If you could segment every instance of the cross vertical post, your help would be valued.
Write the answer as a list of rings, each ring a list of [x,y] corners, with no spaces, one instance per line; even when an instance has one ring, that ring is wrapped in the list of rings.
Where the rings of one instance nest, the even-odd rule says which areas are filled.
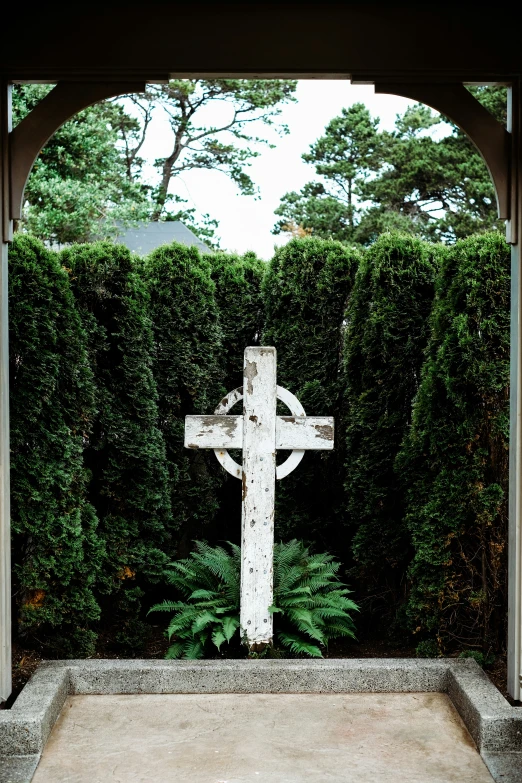
[[[296,468],[307,450],[332,450],[334,443],[334,421],[332,417],[306,416],[303,406],[291,392],[276,385],[276,349],[272,347],[246,347],[244,357],[244,385],[228,393],[220,402],[213,415],[188,415],[185,421],[185,446],[190,449],[211,448],[224,469],[233,476],[242,480],[242,501],[240,624],[241,637],[251,650],[259,651],[272,642],[273,632],[272,616],[269,609],[273,602],[273,569],[275,481],[283,478]],[[276,449],[292,451],[284,463],[276,466]],[[227,449],[243,449],[242,465],[235,463]],[[291,416],[276,416],[277,399],[290,410]],[[225,415],[242,399],[243,415]]]
[[[273,603],[273,571],[274,515],[276,464],[276,349],[272,347],[248,347],[244,356],[244,390],[242,492],[242,527],[241,606],[240,617],[241,635],[248,637],[250,647],[263,646],[272,641],[273,629],[272,616],[267,608]]]

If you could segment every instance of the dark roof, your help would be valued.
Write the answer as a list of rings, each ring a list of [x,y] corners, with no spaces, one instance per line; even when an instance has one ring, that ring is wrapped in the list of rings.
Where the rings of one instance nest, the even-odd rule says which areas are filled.
[[[174,241],[188,246],[196,246],[201,253],[212,253],[211,249],[207,246],[189,229],[180,221],[147,222],[134,228],[122,229],[122,233],[115,237],[115,241],[124,245],[131,251],[139,255],[146,255],[161,245],[168,244]]]

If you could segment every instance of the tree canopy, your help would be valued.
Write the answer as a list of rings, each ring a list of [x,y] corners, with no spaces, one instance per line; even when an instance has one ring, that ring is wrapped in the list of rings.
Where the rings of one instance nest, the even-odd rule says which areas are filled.
[[[346,109],[329,123],[324,134],[302,158],[314,166],[319,179],[306,184],[299,193],[293,191],[284,195],[275,213],[279,218],[272,233],[295,232],[295,226],[324,238],[332,237],[344,241],[371,244],[383,230],[398,229],[432,240],[454,241],[476,231],[489,230],[498,226],[494,188],[483,159],[464,133],[451,124],[449,134],[441,135],[445,119],[420,103],[409,107],[404,114],[398,115],[393,132],[378,130],[379,121],[371,118],[369,111],[360,103]],[[472,92],[497,119],[506,122],[506,92],[504,87],[472,87]]]
[[[195,209],[186,207],[186,201],[171,190],[175,178],[192,169],[219,170],[234,181],[242,194],[255,194],[256,188],[246,169],[259,152],[255,148],[268,141],[249,132],[250,124],[255,122],[273,126],[279,132],[287,132],[286,127],[276,121],[283,103],[292,100],[297,82],[286,80],[240,80],[236,79],[198,80],[177,79],[163,85],[150,85],[144,94],[102,102],[80,113],[61,127],[46,145],[38,157],[26,187],[23,224],[28,231],[47,241],[60,244],[110,236],[118,221],[149,220],[181,220],[206,241],[214,242],[217,222],[207,215],[197,218]],[[153,115],[161,110],[166,116],[172,132],[171,149],[167,156],[156,160],[157,179],[150,183],[144,181],[142,151]],[[21,121],[49,91],[49,85],[18,85],[13,91],[13,115],[15,124]],[[209,116],[222,118],[216,124]],[[208,115],[213,105],[217,110]]]
[[[124,158],[118,148],[119,129],[122,125],[137,129],[138,123],[117,104],[105,101],[80,112],[61,127],[47,143],[37,158],[26,187],[22,223],[26,231],[50,243],[64,244],[76,241],[86,241],[94,236],[109,236],[114,232],[116,220],[144,219],[148,213],[146,193],[138,178],[136,169],[129,177]],[[13,94],[13,121],[16,126],[50,91],[50,85],[16,85]]]

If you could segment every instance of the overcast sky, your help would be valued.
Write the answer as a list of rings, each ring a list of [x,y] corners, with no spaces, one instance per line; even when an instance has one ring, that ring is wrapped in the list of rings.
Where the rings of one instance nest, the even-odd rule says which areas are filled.
[[[297,102],[284,106],[280,120],[289,127],[289,135],[280,137],[261,124],[249,130],[258,135],[269,136],[276,145],[274,149],[260,148],[261,154],[254,160],[248,170],[260,192],[260,199],[240,195],[237,188],[223,173],[207,171],[194,171],[177,178],[175,192],[188,200],[187,207],[195,207],[199,213],[208,213],[219,222],[218,232],[222,248],[240,253],[253,249],[264,260],[270,259],[275,244],[283,244],[288,238],[271,234],[271,230],[277,219],[274,214],[282,196],[289,190],[300,190],[305,183],[314,178],[314,168],[301,160],[301,156],[318,137],[322,135],[328,122],[344,108],[361,101],[370,109],[371,116],[381,118],[380,128],[392,130],[397,113],[402,113],[414,102],[395,96],[374,94],[373,86],[353,86],[347,81],[319,80],[303,80],[298,83],[296,94]],[[142,155],[150,162],[170,152],[171,132],[165,120],[158,111],[150,130]],[[213,123],[219,121],[219,112],[228,108],[217,106],[207,110],[206,121]]]

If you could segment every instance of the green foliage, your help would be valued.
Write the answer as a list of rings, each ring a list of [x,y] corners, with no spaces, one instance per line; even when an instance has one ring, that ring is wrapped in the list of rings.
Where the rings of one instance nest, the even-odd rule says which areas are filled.
[[[70,272],[71,286],[87,337],[89,356],[96,386],[97,413],[91,433],[84,447],[84,461],[90,472],[89,494],[100,521],[100,532],[106,544],[102,590],[114,598],[104,602],[104,615],[117,618],[120,636],[128,645],[132,638],[139,644],[138,624],[139,600],[143,587],[158,579],[174,547],[164,438],[158,427],[158,394],[152,372],[153,333],[148,311],[147,291],[139,274],[139,263],[123,245],[100,242],[74,246],[62,252],[62,263]],[[135,629],[129,634],[129,623]]]
[[[187,171],[197,169],[220,171],[230,177],[243,194],[255,194],[255,186],[245,169],[259,152],[247,145],[267,143],[266,138],[259,138],[248,133],[252,121],[271,126],[281,111],[281,104],[292,100],[297,85],[297,81],[269,79],[216,79],[212,80],[174,79],[167,84],[155,86],[149,85],[146,93],[138,102],[144,121],[154,105],[163,108],[172,131],[172,144],[168,156],[156,160],[155,164],[160,173],[159,182],[152,192],[153,209],[152,220],[159,220],[169,214],[169,203],[180,199],[168,191],[172,180]],[[220,126],[209,125],[205,118],[205,110],[217,102],[223,110],[223,120]],[[286,132],[285,126],[279,126],[279,131]]]
[[[309,549],[301,542],[294,540],[286,544],[276,544],[274,550],[274,603],[270,610],[274,616],[275,635],[282,646],[292,653],[322,658],[322,649],[332,638],[343,637],[354,638],[354,625],[351,614],[358,609],[356,604],[347,597],[350,592],[337,576],[340,564],[326,553],[311,555]],[[167,630],[169,638],[176,637],[168,652],[166,658],[200,658],[210,655],[214,646],[220,653],[222,645],[238,641],[241,556],[240,547],[230,543],[230,553],[222,547],[212,548],[201,542],[196,542],[196,551],[187,559],[174,562],[166,574],[167,580],[186,600],[167,600],[149,610],[175,612]]]
[[[422,641],[417,645],[416,650],[416,656],[422,658],[435,658],[440,657],[440,651],[439,646],[436,640],[431,639]]]
[[[483,160],[466,135],[451,123],[444,136],[440,133],[446,120],[421,104],[409,107],[403,115],[398,115],[393,133],[378,130],[378,120],[372,120],[363,104],[356,104],[329,123],[323,135],[302,158],[313,165],[320,179],[309,183],[298,193],[293,192],[285,194],[274,214],[281,217],[273,229],[275,234],[287,230],[289,226],[299,226],[325,238],[333,237],[342,241],[370,244],[384,231],[394,229],[428,238],[451,242],[477,231],[490,230],[498,225],[494,188]],[[502,123],[506,120],[506,87],[479,87],[470,89],[477,99]]]
[[[507,521],[509,334],[509,249],[500,233],[491,233],[463,240],[444,251],[431,322],[432,331],[418,394],[414,405],[412,425],[396,464],[407,491],[406,523],[412,538],[414,556],[409,569],[410,589],[407,613],[410,628],[421,635],[437,635],[440,645],[449,648],[466,646],[492,651],[504,646],[505,630]]]
[[[230,543],[231,553],[220,547],[213,548],[202,542],[196,542],[196,551],[191,553],[189,558],[173,562],[165,575],[168,583],[184,596],[184,600],[167,600],[151,608],[150,612],[167,611],[175,613],[167,629],[169,640],[175,635],[175,641],[169,648],[166,658],[201,658],[208,654],[213,644],[219,652],[222,645],[231,641],[239,627],[240,581],[241,553],[239,546]]]
[[[22,226],[23,230],[49,242],[62,244],[77,241],[86,241],[96,236],[114,234],[116,221],[126,221],[145,218],[148,210],[145,190],[136,181],[137,172],[130,170],[118,145],[119,127],[135,128],[136,121],[124,112],[122,107],[112,102],[105,101],[84,110],[63,125],[46,144],[36,160],[26,187]],[[13,119],[16,126],[49,92],[49,85],[15,85],[13,92]]]
[[[263,283],[265,322],[262,344],[275,346],[278,352],[278,384],[286,388],[298,397],[308,415],[339,415],[342,388],[339,379],[343,315],[360,257],[357,251],[350,250],[338,242],[312,238],[293,240],[278,250],[269,265]],[[335,452],[308,452],[299,468],[278,485],[276,496],[276,528],[282,539],[300,535],[310,540],[323,541],[334,523],[334,510],[343,485],[339,477],[340,465],[337,439]]]
[[[345,440],[345,461],[343,509],[344,522],[351,534],[356,573],[368,595],[379,595],[379,605],[372,599],[372,610],[389,613],[397,606],[402,575],[409,555],[409,537],[403,523],[403,496],[394,461],[410,423],[412,402],[418,387],[424,349],[429,335],[428,319],[433,301],[436,258],[434,247],[412,236],[387,232],[365,254],[359,268],[346,312],[343,357],[344,392],[343,429]]]
[[[263,321],[263,305],[261,293],[261,285],[267,265],[251,252],[241,256],[219,252],[208,257],[211,267],[211,275],[215,285],[215,295],[220,314],[223,334],[222,355],[226,391],[228,392],[243,384],[243,355],[246,347],[259,344]]]
[[[60,128],[47,143],[37,159],[26,188],[22,229],[44,240],[61,244],[113,236],[116,232],[116,221],[126,223],[145,220],[181,220],[206,242],[215,247],[217,222],[207,214],[199,217],[171,187],[176,178],[193,169],[221,171],[232,179],[243,193],[253,194],[257,191],[246,170],[251,159],[259,154],[254,148],[267,141],[248,132],[253,120],[285,133],[287,128],[276,123],[282,104],[292,100],[297,82],[288,80],[197,80],[177,79],[163,85],[148,85],[144,94],[127,96],[117,101],[103,101],[79,113]],[[153,113],[162,111],[172,130],[172,146],[168,155],[155,161],[160,177],[152,187],[140,180],[143,161],[140,154],[149,132]],[[47,85],[15,85],[13,92],[13,117],[15,126],[45,97],[51,88]],[[217,103],[224,112],[222,125],[208,124],[204,112]]]
[[[420,104],[409,108],[403,116],[398,118],[395,133],[387,135],[387,140],[383,147],[383,167],[378,176],[365,184],[361,195],[375,204],[361,225],[361,241],[371,241],[383,228],[382,219],[389,211],[409,220],[417,233],[427,238],[453,242],[474,232],[500,227],[497,216],[495,194],[489,173],[479,153],[466,135],[452,124],[450,133],[440,138],[429,133],[429,129],[446,120],[442,116],[433,114],[426,106]],[[498,119],[505,122],[506,110],[506,89],[501,86],[474,89],[475,94]]]
[[[300,653],[315,657],[322,657],[321,647],[327,646],[331,639],[342,637],[355,639],[355,627],[351,614],[359,608],[348,596],[351,591],[337,577],[341,564],[327,553],[311,554],[308,547],[295,539],[285,544],[277,544],[274,549],[274,603],[272,608],[276,637],[283,647],[294,653]]]
[[[158,248],[145,259],[144,274],[150,297],[150,316],[152,321],[155,347],[153,361],[153,370],[158,392],[158,405],[160,428],[165,440],[172,515],[179,532],[181,550],[188,549],[189,541],[203,532],[217,510],[216,492],[222,480],[219,467],[212,452],[184,449],[184,423],[186,414],[211,414],[225,392],[221,357],[223,336],[215,296],[215,285],[211,278],[211,266],[207,256],[201,257],[196,248],[174,243]]]
[[[482,667],[488,666],[492,665],[495,661],[495,656],[491,654],[487,655],[483,653],[476,650],[465,650],[459,654],[459,658],[464,659],[468,659],[470,658],[476,661],[478,665]]]
[[[356,217],[358,212],[356,199],[365,180],[379,165],[380,144],[377,128],[380,120],[373,120],[364,104],[357,103],[347,109],[343,109],[340,116],[333,119],[326,127],[324,136],[320,137],[316,143],[311,145],[310,152],[302,155],[303,160],[314,165],[316,173],[324,178],[324,182],[308,182],[300,193],[292,192],[285,195],[274,214],[282,216],[273,230],[277,235],[293,224],[313,229],[314,233],[321,237],[353,242],[356,238]]]
[[[67,273],[60,265],[57,255],[45,249],[40,242],[25,236],[17,236],[10,247],[9,260],[11,455],[11,503],[13,538],[13,575],[19,632],[61,656],[92,654],[96,636],[92,628],[101,613],[94,594],[104,558],[104,544],[99,535],[95,510],[86,498],[86,473],[83,462],[83,442],[89,437],[95,412],[95,390],[86,348],[86,337],[76,311]]]

